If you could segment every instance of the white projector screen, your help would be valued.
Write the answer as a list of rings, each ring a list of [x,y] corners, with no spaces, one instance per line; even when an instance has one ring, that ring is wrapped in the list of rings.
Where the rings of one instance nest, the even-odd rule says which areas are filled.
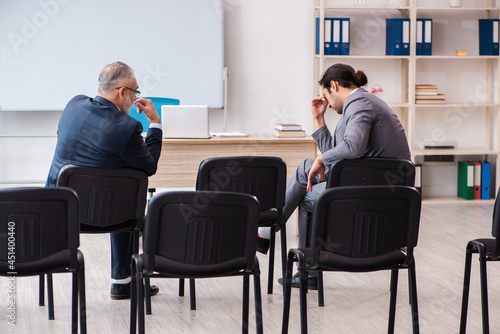
[[[105,65],[118,60],[125,62],[134,69],[142,96],[175,98],[180,100],[181,104],[206,105],[212,108],[220,108],[223,104],[222,70],[223,66],[223,33],[222,0],[55,0],[21,1],[0,0],[0,110],[61,110],[72,97],[79,94],[96,96],[98,74]]]

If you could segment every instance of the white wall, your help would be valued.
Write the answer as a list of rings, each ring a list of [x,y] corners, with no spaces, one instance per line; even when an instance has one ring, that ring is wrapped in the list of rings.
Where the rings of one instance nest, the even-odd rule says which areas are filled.
[[[312,59],[311,51],[312,43],[311,2],[302,0],[228,0],[224,2],[225,62],[230,72],[228,91],[228,130],[252,133],[270,132],[275,122],[285,121],[301,123],[309,132],[313,128],[308,105],[311,95]]]

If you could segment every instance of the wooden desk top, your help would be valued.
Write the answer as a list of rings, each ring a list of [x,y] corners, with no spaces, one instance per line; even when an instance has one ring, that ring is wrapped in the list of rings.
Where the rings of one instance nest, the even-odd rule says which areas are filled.
[[[310,143],[315,141],[311,136],[307,135],[306,137],[300,137],[280,138],[276,137],[268,133],[263,134],[252,134],[246,137],[213,137],[206,139],[163,139],[163,142],[169,144],[167,143],[183,144],[181,143],[190,144],[225,144],[230,143],[234,144],[243,143],[260,143],[265,142],[269,143],[288,142],[290,141],[298,143]]]

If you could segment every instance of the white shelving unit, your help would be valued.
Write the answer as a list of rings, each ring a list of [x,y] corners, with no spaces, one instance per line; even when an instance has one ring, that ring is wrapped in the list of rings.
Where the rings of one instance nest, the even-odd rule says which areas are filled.
[[[332,64],[339,62],[350,64],[356,69],[364,69],[369,81],[367,88],[374,84],[384,87],[384,99],[400,118],[406,129],[413,160],[424,164],[424,170],[436,170],[435,183],[431,174],[424,173],[422,186],[424,198],[431,201],[450,200],[462,200],[456,197],[456,179],[451,174],[456,173],[456,165],[433,163],[426,167],[425,156],[451,155],[457,160],[487,160],[492,163],[491,194],[493,199],[497,186],[497,176],[500,172],[500,56],[479,56],[478,18],[500,18],[500,0],[464,0],[461,8],[450,8],[448,0],[313,0],[313,33],[316,34],[315,18],[320,18],[319,54],[315,54],[316,35],[313,39],[313,95],[321,92],[318,81],[322,73]],[[350,55],[344,56],[324,55],[324,17],[349,17],[351,21]],[[410,56],[385,56],[385,18],[410,18]],[[416,56],[416,18],[433,18],[433,47],[431,56]],[[446,104],[415,104],[415,84],[437,84],[439,92],[445,94]],[[423,149],[423,142],[451,141],[456,143],[456,149]],[[467,49],[467,56],[455,56],[456,49]],[[449,189],[443,193],[439,193],[438,189]],[[439,168],[444,168],[446,172],[439,172]]]

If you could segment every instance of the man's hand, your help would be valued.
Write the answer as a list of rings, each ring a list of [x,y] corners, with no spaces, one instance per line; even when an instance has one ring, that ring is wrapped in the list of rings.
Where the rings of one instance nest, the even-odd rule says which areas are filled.
[[[155,108],[151,100],[150,99],[142,98],[137,99],[134,103],[137,107],[137,110],[139,114],[142,112],[144,113],[150,123],[161,123],[161,120],[158,113]]]
[[[320,179],[321,181],[325,181],[325,176],[324,178],[325,170],[325,166],[322,161],[322,155],[319,155],[315,160],[310,170],[308,177],[307,192],[311,192],[312,190],[312,183],[314,179],[318,174],[320,175]]]
[[[316,124],[316,127],[319,128],[325,125],[324,115],[328,106],[328,102],[325,98],[318,96],[314,98],[313,97],[311,104],[311,111]]]

